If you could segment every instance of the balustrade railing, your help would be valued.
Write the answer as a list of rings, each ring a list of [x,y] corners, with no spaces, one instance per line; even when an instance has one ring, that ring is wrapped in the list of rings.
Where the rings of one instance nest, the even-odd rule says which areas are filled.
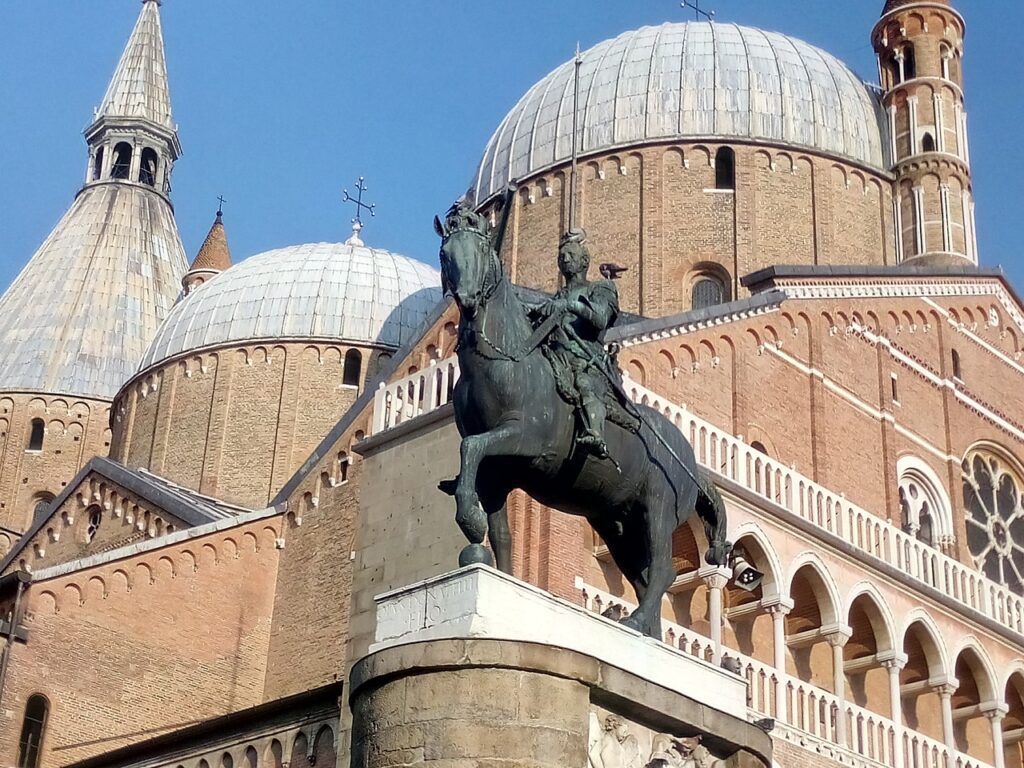
[[[900,571],[909,578],[932,587],[1016,633],[1024,635],[1024,599],[979,574],[976,570],[950,557],[815,482],[644,387],[626,377],[624,381],[628,395],[635,401],[659,411],[682,431],[691,442],[699,463],[776,505],[789,514],[802,519]],[[375,397],[373,424],[374,434],[432,411],[449,402],[459,374],[457,357],[432,362],[428,368],[381,386]]]
[[[392,428],[419,416],[433,411],[451,401],[454,387],[459,375],[458,359],[453,356],[442,360],[433,360],[426,369],[412,373],[393,382],[382,383],[375,394],[373,420],[373,434]]]
[[[988,764],[958,752],[952,752],[942,743],[900,725],[887,718],[851,703],[841,701],[831,693],[732,649],[724,648],[723,652],[739,661],[740,674],[747,680],[747,705],[752,719],[770,717],[776,721],[776,735],[806,747],[815,746],[818,751],[844,752],[836,756],[840,763],[868,768],[881,765],[890,768],[992,768]],[[712,640],[678,624],[663,619],[664,642],[690,655],[710,662],[715,648]],[[635,605],[590,585],[583,585],[584,604],[588,609],[617,620],[635,610]],[[841,736],[840,717],[844,719],[845,737]]]

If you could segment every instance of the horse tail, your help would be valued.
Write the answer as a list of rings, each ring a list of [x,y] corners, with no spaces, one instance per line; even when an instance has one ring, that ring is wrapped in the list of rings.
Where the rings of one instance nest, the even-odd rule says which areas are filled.
[[[698,494],[696,504],[696,511],[704,527],[710,547],[705,554],[705,561],[710,565],[727,567],[733,545],[727,539],[727,514],[724,502],[713,480],[706,471],[698,471]]]

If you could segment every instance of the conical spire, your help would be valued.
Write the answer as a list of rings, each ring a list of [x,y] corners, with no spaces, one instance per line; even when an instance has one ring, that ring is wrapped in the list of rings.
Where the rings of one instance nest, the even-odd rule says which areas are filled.
[[[0,346],[5,362],[0,368],[0,391],[58,393],[110,400],[134,372],[158,327],[177,298],[187,261],[169,200],[169,175],[180,150],[172,124],[157,0],[146,1],[96,119],[85,135],[90,146],[89,175],[73,204],[0,299]]]
[[[96,115],[97,122],[103,118],[112,119],[146,120],[170,131],[174,130],[159,9],[159,0],[144,0],[141,13]]]
[[[186,294],[216,275],[230,267],[232,263],[230,251],[223,222],[223,216],[222,211],[218,210],[215,221],[211,227],[205,240],[182,281]]]

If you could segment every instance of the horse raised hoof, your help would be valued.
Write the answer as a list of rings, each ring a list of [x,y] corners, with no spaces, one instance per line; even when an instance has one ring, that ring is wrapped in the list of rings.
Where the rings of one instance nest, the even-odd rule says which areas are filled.
[[[459,557],[459,567],[464,567],[476,564],[482,564],[493,567],[494,563],[493,558],[489,550],[481,544],[469,544],[461,550]]]
[[[457,478],[440,481],[437,486],[439,490],[447,495],[454,496],[457,488],[458,478]]]

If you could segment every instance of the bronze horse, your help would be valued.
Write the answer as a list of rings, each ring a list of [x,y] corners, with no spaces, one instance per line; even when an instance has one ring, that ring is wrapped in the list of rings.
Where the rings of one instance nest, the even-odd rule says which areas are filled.
[[[442,240],[440,255],[443,288],[456,300],[461,316],[458,332],[459,380],[454,391],[455,420],[462,438],[460,474],[439,486],[457,499],[456,521],[470,542],[460,557],[460,564],[491,561],[482,543],[487,535],[499,569],[511,573],[511,541],[506,509],[507,495],[518,488],[549,507],[586,518],[604,542],[619,569],[635,590],[640,607],[622,623],[653,637],[661,638],[661,599],[676,577],[672,559],[672,533],[696,511],[702,520],[710,545],[704,559],[711,564],[726,565],[730,554],[724,505],[712,482],[699,472],[690,443],[662,414],[645,406],[631,406],[640,426],[634,431],[607,420],[604,432],[611,459],[603,459],[576,447],[574,408],[559,395],[552,367],[537,343],[528,349],[536,334],[526,306],[504,274],[486,218],[463,206],[454,206],[443,223],[435,217],[435,228]]]

